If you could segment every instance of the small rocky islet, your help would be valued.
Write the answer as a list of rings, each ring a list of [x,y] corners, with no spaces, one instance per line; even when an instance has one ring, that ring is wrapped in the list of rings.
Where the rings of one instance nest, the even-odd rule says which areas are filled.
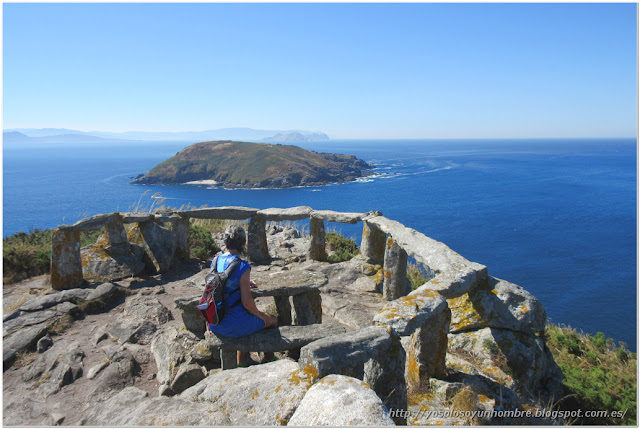
[[[213,141],[193,144],[184,149],[171,158],[159,164],[145,174],[140,175],[134,179],[133,184],[195,184],[212,185],[230,188],[285,188],[301,186],[319,186],[328,184],[349,182],[370,175],[374,166],[352,155],[347,155],[315,152],[291,145],[229,141]]]

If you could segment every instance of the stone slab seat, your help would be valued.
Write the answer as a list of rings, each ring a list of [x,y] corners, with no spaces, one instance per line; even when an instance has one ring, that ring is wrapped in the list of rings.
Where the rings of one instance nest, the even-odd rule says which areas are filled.
[[[313,324],[309,325],[302,325],[284,326],[266,329],[245,337],[233,338],[212,334],[205,336],[210,349],[220,349],[220,358],[223,370],[237,368],[236,351],[271,352],[284,351],[302,347],[319,339],[346,332],[346,328],[338,324]]]
[[[207,343],[212,348],[259,352],[268,352],[285,351],[304,346],[319,339],[329,336],[341,334],[346,332],[346,328],[342,325],[338,324],[312,324],[302,326],[294,325],[265,329],[251,335],[239,338],[226,337],[212,334],[206,336]]]

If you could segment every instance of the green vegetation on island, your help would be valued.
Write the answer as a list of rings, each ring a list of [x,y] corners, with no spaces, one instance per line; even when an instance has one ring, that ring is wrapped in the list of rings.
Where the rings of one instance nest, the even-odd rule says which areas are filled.
[[[290,145],[268,144],[228,141],[217,141],[193,144],[134,180],[134,184],[181,184],[188,183],[214,185],[236,188],[281,188],[299,186],[314,186],[352,181],[367,175],[367,171],[374,167],[352,155],[320,153]]]

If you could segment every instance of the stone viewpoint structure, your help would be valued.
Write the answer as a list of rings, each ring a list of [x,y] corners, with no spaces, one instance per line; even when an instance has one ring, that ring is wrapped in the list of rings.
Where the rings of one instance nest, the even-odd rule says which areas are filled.
[[[56,311],[73,296],[88,296],[87,280],[110,282],[144,273],[166,273],[187,257],[190,219],[248,220],[248,257],[255,264],[267,265],[276,258],[269,236],[276,233],[266,222],[309,220],[310,238],[286,237],[304,241],[306,262],[282,270],[300,269],[304,276],[318,280],[318,271],[327,275],[318,293],[296,295],[291,300],[273,295],[282,326],[237,341],[204,335],[204,325],[192,308],[199,294],[193,287],[193,296],[174,300],[181,316],[182,328],[156,328],[171,316],[144,297],[128,303],[124,312],[148,317],[132,329],[119,325],[99,335],[111,336],[122,348],[110,350],[110,367],[134,360],[126,344],[149,344],[156,361],[159,398],[152,398],[126,381],[106,395],[93,391],[102,401],[78,423],[92,425],[180,424],[253,425],[348,425],[510,423],[533,423],[529,421],[497,419],[490,416],[473,420],[457,416],[440,416],[423,412],[452,409],[468,396],[473,410],[521,410],[546,404],[560,393],[561,377],[542,336],[547,317],[542,304],[520,286],[489,276],[486,266],[468,261],[449,247],[378,213],[343,213],[306,207],[274,208],[218,207],[150,214],[116,213],[95,216],[53,231],[50,286],[59,292],[48,295],[53,303],[44,307]],[[363,223],[361,254],[349,262],[328,265],[325,241],[325,222]],[[215,368],[235,368],[235,359],[227,362],[224,349],[285,353],[290,359],[214,373],[210,362],[216,361]],[[407,280],[407,265],[410,257],[431,276],[425,284],[412,291]],[[105,229],[95,245],[80,249],[80,231]],[[27,302],[17,315],[5,315],[5,334],[29,310]],[[12,336],[5,338],[4,362],[6,371],[21,345],[7,351]],[[188,409],[197,415],[206,405],[212,405],[206,419],[186,418]],[[45,333],[33,333],[28,342],[15,340],[25,348],[34,345]],[[95,297],[99,288],[112,293],[116,286],[104,282],[90,292]],[[188,280],[193,286],[201,288],[205,271]],[[322,404],[323,396],[332,398],[332,414]],[[152,422],[145,416],[151,413],[160,417]],[[118,420],[110,413],[119,407]],[[66,359],[78,361],[78,353]],[[398,414],[392,410],[411,410]],[[287,392],[285,400],[278,392]]]

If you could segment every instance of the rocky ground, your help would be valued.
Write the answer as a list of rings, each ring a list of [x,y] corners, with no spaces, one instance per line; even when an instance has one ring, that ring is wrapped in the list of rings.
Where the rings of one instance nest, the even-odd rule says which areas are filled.
[[[221,372],[219,356],[209,351],[200,338],[185,328],[191,322],[182,302],[201,295],[199,284],[207,268],[193,260],[166,274],[91,285],[87,288],[61,292],[50,289],[46,275],[3,288],[3,424],[8,426],[73,425],[111,426],[116,425],[266,425],[289,424],[302,426],[326,423],[381,426],[394,423],[374,391],[354,378],[334,374],[315,383],[287,353],[277,353],[278,361],[259,365],[264,356],[253,353],[250,367]],[[435,380],[420,394],[410,395],[408,424],[438,424],[501,423],[496,421],[475,421],[421,414],[425,410],[448,410],[473,387],[474,410],[537,406],[535,396],[542,397],[557,378],[541,339],[523,332],[520,326],[494,328],[465,309],[464,299],[449,303],[453,314],[447,361],[448,379]],[[305,269],[325,273],[330,281],[322,288],[323,323],[338,323],[350,332],[371,326],[373,318],[386,303],[379,294],[381,278],[379,267],[368,266],[358,259],[336,265],[305,260],[308,241],[294,228],[272,227],[267,231],[272,264],[252,267],[255,273]],[[262,311],[275,312],[272,297],[255,299]],[[327,408],[328,397],[351,413],[335,417],[339,407]],[[537,304],[512,287],[508,292],[530,300],[519,304],[535,309]],[[492,350],[493,344],[510,344],[509,350]],[[537,423],[533,421],[503,421],[507,423]],[[506,295],[499,284],[492,289]],[[521,372],[508,371],[509,364]],[[526,317],[517,323],[528,323]]]

